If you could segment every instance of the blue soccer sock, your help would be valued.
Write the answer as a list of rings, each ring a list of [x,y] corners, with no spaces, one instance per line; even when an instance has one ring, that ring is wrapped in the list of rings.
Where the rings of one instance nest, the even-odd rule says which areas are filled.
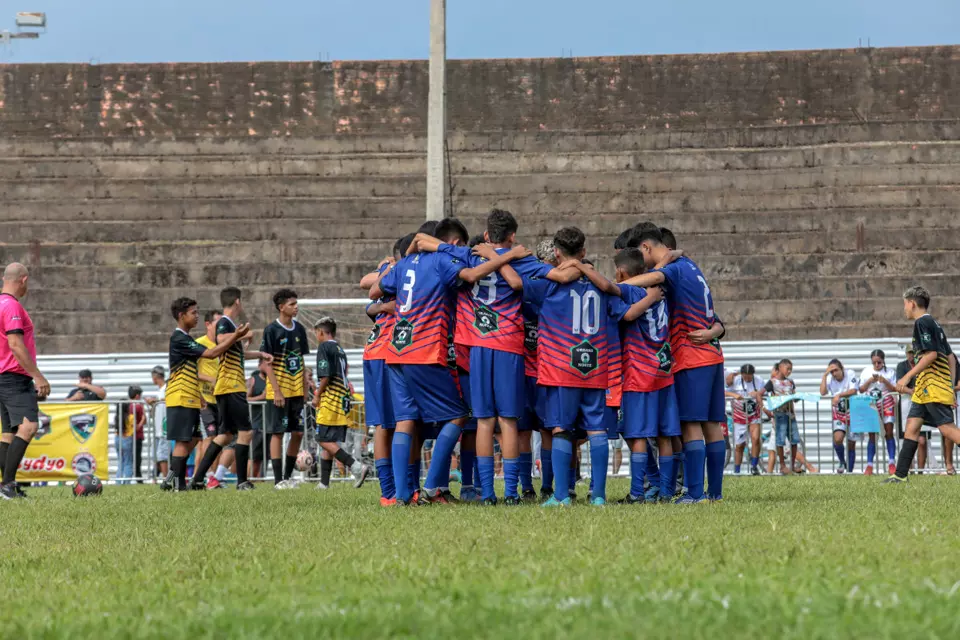
[[[463,449],[461,444],[461,452],[460,456],[461,470],[462,485],[461,489],[465,487],[473,487],[474,475],[474,470],[476,463],[476,451]]]
[[[552,458],[552,449],[547,449],[541,448],[541,491],[553,491],[554,477]]]
[[[519,470],[520,476],[519,478],[522,490],[525,492],[533,490],[532,471],[533,464],[532,453],[528,452],[519,454]]]
[[[503,470],[505,486],[505,497],[517,498],[518,494],[519,472],[519,458],[507,458],[503,457]]]
[[[392,458],[382,458],[375,461],[375,465],[380,485],[382,498],[391,499],[396,497],[396,487],[394,479],[392,463]]]
[[[839,460],[841,467],[845,468],[846,464],[846,460],[844,447],[842,444],[838,444],[834,443],[834,449],[836,454]]]
[[[607,473],[609,458],[609,447],[606,433],[589,436],[591,462],[591,470],[592,490],[593,498],[599,498],[606,499],[606,487]],[[643,468],[645,471],[645,464]]]
[[[476,458],[476,456],[474,460],[473,471],[473,484],[475,488],[479,488],[482,485],[479,465]]]
[[[676,456],[660,456],[659,460],[661,484],[660,485],[660,492],[661,498],[669,499],[673,497],[676,491]]]
[[[848,449],[847,454],[847,471],[852,472],[854,468],[856,460],[856,449]]]
[[[868,441],[867,448],[867,465],[873,465],[876,454],[877,447],[876,442],[871,440],[872,441]]]
[[[684,456],[684,481],[690,497],[698,500],[704,498],[704,463],[706,455],[706,446],[703,440],[694,440],[683,444]]]
[[[578,472],[576,461],[576,455],[574,452],[571,456],[572,466],[571,466],[568,478],[568,493],[575,493],[578,475],[577,470]],[[591,487],[592,490],[592,484]]]
[[[751,468],[755,468],[758,466],[759,462],[759,457],[751,457],[750,460]]]
[[[421,460],[416,461],[408,464],[408,482],[412,492],[419,491],[421,480]]]
[[[674,464],[671,482],[676,489],[678,478],[683,466],[684,456],[683,451],[674,453],[673,458]],[[686,485],[686,477],[684,477],[684,488]]]
[[[711,499],[722,499],[723,472],[725,463],[726,449],[726,444],[724,440],[720,440],[705,444],[708,485],[707,496]]]
[[[645,465],[645,472],[647,481],[651,487],[659,487],[661,484],[661,473],[658,461],[658,457],[654,455],[648,455]],[[631,466],[633,463],[633,457],[631,454]]]
[[[735,466],[734,470],[735,474],[740,474],[741,472],[741,464],[735,464]]]
[[[890,463],[896,464],[896,442],[895,438],[891,437],[886,439],[886,446],[888,455],[888,459]]]
[[[435,441],[431,462],[424,485],[425,489],[429,492],[439,489],[448,489],[452,454],[460,438],[462,428],[449,421],[441,430]]]
[[[479,485],[481,493],[481,499],[495,499],[494,482],[494,456],[477,456],[477,465],[480,477],[480,481]]]
[[[552,465],[555,478],[555,489],[554,496],[556,500],[561,501],[569,497],[570,480],[574,479],[570,464],[573,454],[573,444],[569,440],[562,438],[554,438],[552,452]]]
[[[394,435],[391,449],[394,480],[397,500],[408,502],[413,494],[409,460],[412,440],[411,435],[397,431]]]
[[[635,499],[641,499],[644,495],[644,477],[646,473],[649,455],[645,452],[639,453],[631,452],[630,457],[630,471],[631,477],[630,492],[630,496]]]

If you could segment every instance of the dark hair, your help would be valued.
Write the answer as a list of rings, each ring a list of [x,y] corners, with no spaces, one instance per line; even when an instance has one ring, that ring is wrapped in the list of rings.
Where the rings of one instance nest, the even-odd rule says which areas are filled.
[[[875,349],[870,353],[871,361],[875,357],[879,357],[883,364],[884,368],[886,367],[885,358],[885,354],[883,350],[879,349]]]
[[[242,296],[240,288],[230,286],[232,287],[227,287],[221,290],[220,295],[220,301],[222,308],[232,307]]]
[[[739,372],[743,375],[755,375],[755,367],[751,364],[743,364]]]
[[[468,245],[471,248],[475,247],[480,244],[482,244],[486,242],[485,238],[481,235],[477,234],[472,236],[469,240]]]
[[[616,254],[614,261],[616,267],[624,270],[628,277],[636,276],[644,272],[645,266],[643,255],[641,251],[637,248],[626,248]]]
[[[436,237],[436,231],[439,221],[432,220],[428,220],[420,225],[417,232]]]
[[[583,233],[578,227],[564,227],[558,230],[555,235],[553,241],[554,246],[565,256],[570,257],[575,257],[583,251],[585,243],[585,237]]]
[[[78,378],[88,378],[92,379],[93,377],[92,371],[88,369],[84,369],[78,372]]]
[[[319,319],[314,325],[314,329],[320,329],[332,336],[336,336],[337,328],[337,323],[331,316],[326,316]]]
[[[587,258],[583,258],[581,262],[592,267],[596,266],[595,265],[593,261],[591,259]]]
[[[829,361],[828,367],[830,366],[837,365],[840,369],[842,372],[844,369],[842,362],[838,359],[835,358]]]
[[[488,216],[486,229],[490,243],[497,244],[506,242],[510,234],[515,234],[518,229],[518,224],[513,214],[508,211],[494,208]]]
[[[208,310],[204,315],[204,319],[205,323],[212,322],[218,315],[222,315],[221,312],[214,310]]]
[[[451,241],[456,238],[459,238],[461,244],[466,245],[469,240],[469,234],[466,228],[461,221],[456,218],[451,217],[441,220],[436,228],[435,237],[444,242]]]
[[[923,286],[913,286],[906,290],[903,295],[904,299],[914,302],[919,307],[923,309],[929,308],[930,300],[930,294]]]
[[[135,399],[142,394],[142,388],[136,385],[131,385],[128,389],[128,395],[130,399]]]
[[[274,294],[273,299],[274,306],[278,310],[284,304],[290,300],[298,298],[297,293],[291,289],[285,288],[279,290]]]
[[[394,257],[401,257],[405,256],[414,239],[416,234],[410,233],[397,240],[393,248]]]
[[[620,233],[615,240],[614,245],[614,251],[621,251],[628,248],[628,242],[631,236],[632,229],[627,229]]]
[[[793,366],[793,364],[791,360],[787,358],[783,358],[776,365],[778,368],[783,365],[788,365]]]
[[[193,299],[188,297],[179,297],[171,305],[171,312],[174,319],[179,321],[181,315],[185,314],[191,307],[197,306],[198,302]]]
[[[673,232],[669,229],[665,227],[661,227],[660,231],[662,239],[662,243],[670,250],[677,250],[677,240]]]
[[[628,241],[628,247],[638,247],[644,242],[652,242],[656,244],[663,244],[663,239],[662,234],[658,226],[650,222],[643,222],[636,225],[631,231],[630,237]]]

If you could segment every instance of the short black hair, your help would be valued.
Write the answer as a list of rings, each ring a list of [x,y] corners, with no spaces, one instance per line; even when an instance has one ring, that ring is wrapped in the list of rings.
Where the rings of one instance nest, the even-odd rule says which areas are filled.
[[[468,244],[470,248],[476,247],[477,245],[485,243],[485,238],[481,235],[478,234],[471,237]]]
[[[830,360],[828,366],[832,366],[835,365],[839,367],[842,372],[844,369],[844,367],[842,363],[839,359],[833,358],[835,359]]]
[[[572,227],[564,227],[558,230],[555,235],[553,241],[554,246],[564,255],[568,257],[575,257],[584,249],[585,241],[585,237],[583,233],[579,228],[571,226]]]
[[[204,320],[206,324],[213,321],[217,315],[222,315],[221,312],[214,310],[208,310],[204,315]]]
[[[197,301],[188,297],[180,297],[173,301],[171,305],[171,314],[175,320],[179,321],[181,315],[185,314],[191,307],[197,306]]]
[[[638,224],[630,230],[630,237],[627,243],[627,247],[638,247],[644,242],[653,242],[657,244],[663,244],[663,238],[660,227],[650,222],[643,222]]]
[[[509,235],[518,231],[518,224],[513,214],[505,210],[494,208],[487,217],[487,232],[490,243],[497,244],[507,241]]]
[[[633,277],[642,274],[645,269],[644,257],[641,251],[637,247],[630,248],[628,247],[619,252],[614,258],[615,266],[624,270],[628,277]]]
[[[405,256],[414,239],[416,234],[410,233],[398,239],[393,248],[394,256],[397,257],[401,257]]]
[[[432,220],[428,220],[420,225],[417,232],[436,237],[436,232],[439,221]]]
[[[631,236],[632,229],[627,229],[620,233],[615,240],[614,245],[614,251],[621,251],[628,248],[628,242]]]
[[[314,329],[319,329],[333,336],[336,336],[337,328],[337,323],[331,316],[324,316],[317,321],[314,325]]]
[[[677,240],[673,232],[669,229],[665,227],[661,227],[660,231],[662,239],[662,242],[668,249],[675,250],[677,249]]]
[[[129,399],[135,399],[142,394],[142,388],[136,385],[131,385],[128,389],[128,393]]]
[[[903,295],[904,299],[909,300],[917,304],[917,306],[923,309],[929,308],[930,300],[930,294],[923,286],[913,286],[906,290]]]
[[[290,288],[284,288],[279,290],[274,294],[273,299],[274,306],[278,310],[284,304],[291,299],[295,299],[298,298],[298,294]]]
[[[78,378],[88,378],[92,379],[93,377],[92,371],[88,369],[84,369],[78,372]]]
[[[739,372],[743,375],[755,375],[755,367],[751,364],[743,364]]]
[[[232,287],[227,287],[221,290],[220,295],[221,308],[227,308],[233,306],[236,302],[242,298],[241,290],[239,288],[231,286]]]
[[[451,241],[456,238],[459,238],[461,244],[466,245],[469,240],[469,234],[464,224],[458,218],[449,217],[440,221],[436,228],[435,237],[444,242]]]

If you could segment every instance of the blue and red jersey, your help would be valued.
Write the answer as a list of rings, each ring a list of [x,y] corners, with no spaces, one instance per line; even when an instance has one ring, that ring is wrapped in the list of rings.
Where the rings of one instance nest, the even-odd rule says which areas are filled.
[[[539,319],[537,310],[525,301],[522,305],[522,311],[524,318],[524,330],[525,334],[524,343],[524,362],[525,376],[531,378],[536,379],[538,374],[538,347]]]
[[[724,361],[721,349],[718,341],[701,345],[693,345],[686,336],[691,331],[708,329],[714,324],[715,314],[712,296],[707,282],[698,266],[687,257],[681,257],[674,262],[659,270],[665,276],[664,293],[669,305],[670,332],[669,339],[674,360],[673,372],[713,365]]]
[[[621,407],[623,384],[623,362],[619,326],[618,322],[609,322],[608,327],[608,340],[610,347],[608,353],[608,383],[606,397],[606,407]]]
[[[609,381],[608,370],[610,345],[608,324],[618,322],[617,306],[623,307],[622,301],[605,295],[584,276],[572,283],[560,284],[544,279],[524,280],[524,299],[538,310],[539,319],[538,338],[538,384],[545,386],[593,389],[606,389]]]
[[[625,330],[623,344],[624,360],[628,365],[624,368],[623,383],[623,392],[647,392],[659,390],[673,384],[673,363],[669,338],[669,308],[665,299],[655,304],[636,320],[622,323]],[[623,303],[628,306],[632,305],[644,299],[647,294],[643,288],[620,284]]]
[[[521,309],[522,293],[513,289],[499,273],[495,271],[476,283],[458,301],[457,312],[456,343],[471,346],[475,346],[522,355],[524,351],[525,332]],[[509,263],[522,279],[544,277],[552,270],[551,266],[529,256]],[[438,251],[447,253],[466,263],[467,267],[475,267],[487,260],[472,254],[472,249],[465,247],[442,244]],[[495,248],[496,252],[501,255],[510,250],[506,248]]]
[[[405,257],[381,280],[380,287],[384,294],[396,296],[396,309],[395,322],[387,345],[385,361],[389,364],[429,364],[448,365],[448,344],[455,304],[458,275],[467,265],[448,253],[418,253]]]
[[[391,336],[395,319],[394,314],[383,313],[379,313],[374,320],[374,325],[368,337],[364,348],[363,357],[364,360],[384,360],[386,356],[387,345]],[[393,296],[385,296],[378,299],[377,303],[385,303],[394,299]],[[384,265],[377,271],[382,275],[391,265]]]

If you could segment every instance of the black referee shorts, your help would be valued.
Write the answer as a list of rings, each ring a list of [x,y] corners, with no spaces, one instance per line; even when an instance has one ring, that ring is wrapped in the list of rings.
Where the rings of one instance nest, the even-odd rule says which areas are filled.
[[[16,433],[19,427],[25,420],[34,423],[39,423],[39,412],[37,395],[34,383],[31,377],[15,373],[2,373],[0,377],[0,422],[2,422],[2,433]]]
[[[908,416],[909,419],[919,418],[923,420],[923,424],[930,425],[938,427],[954,423],[954,415],[953,408],[948,405],[937,403],[926,403],[922,404],[914,402],[911,407]]]
[[[241,392],[216,395],[218,410],[219,414],[218,435],[227,434],[235,435],[240,431],[251,431],[251,425],[248,402],[245,393]]]
[[[171,407],[167,406],[167,435],[168,439],[178,442],[188,442],[196,438],[201,438],[200,425],[200,409],[196,408],[182,407]]]

